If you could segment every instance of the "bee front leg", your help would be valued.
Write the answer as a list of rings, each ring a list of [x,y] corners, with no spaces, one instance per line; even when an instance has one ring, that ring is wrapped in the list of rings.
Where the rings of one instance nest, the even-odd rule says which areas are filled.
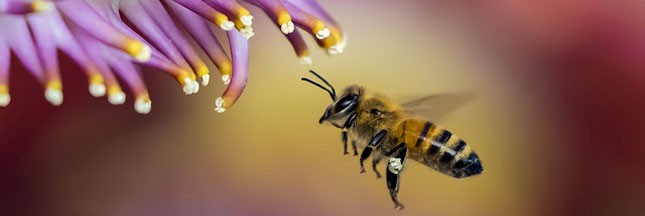
[[[406,156],[407,152],[407,143],[401,143],[386,154],[389,156],[386,174],[387,186],[389,190],[391,198],[395,205],[395,208],[399,210],[403,209],[404,207],[398,200],[397,196],[399,188],[400,180],[400,172],[402,171]]]
[[[382,130],[374,136],[372,138],[361,154],[360,161],[360,173],[364,173],[365,171],[364,164],[364,160],[366,160],[371,154],[373,150],[379,147],[380,147],[381,142],[383,141],[387,134],[387,131],[383,130]]]
[[[341,136],[343,144],[344,149],[343,154],[345,155],[349,154],[347,145],[348,139],[348,135],[346,130],[343,130],[341,134]],[[352,140],[352,144],[354,145],[354,143]]]
[[[355,122],[357,118],[358,114],[355,112],[353,112],[348,118],[346,122],[344,124],[342,128],[342,139],[344,147],[344,155],[350,154],[349,153],[347,149],[348,134],[347,129],[351,127]],[[355,155],[357,154],[356,151],[356,149],[354,141],[352,141],[352,144],[354,148]]]

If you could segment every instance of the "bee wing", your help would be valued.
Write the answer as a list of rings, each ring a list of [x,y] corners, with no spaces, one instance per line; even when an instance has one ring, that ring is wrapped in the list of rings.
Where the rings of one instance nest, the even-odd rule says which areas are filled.
[[[422,97],[402,104],[404,110],[410,114],[423,117],[433,121],[440,121],[450,115],[450,114],[466,104],[472,101],[476,98],[474,94],[466,93],[443,93]]]

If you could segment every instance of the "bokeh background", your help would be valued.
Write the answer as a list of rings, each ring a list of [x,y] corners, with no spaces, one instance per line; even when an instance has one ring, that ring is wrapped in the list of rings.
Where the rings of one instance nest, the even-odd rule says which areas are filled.
[[[485,173],[472,178],[456,180],[416,163],[409,163],[403,175],[399,198],[407,208],[398,213],[389,199],[384,179],[376,179],[372,172],[358,174],[358,157],[343,156],[339,130],[316,122],[330,101],[323,92],[299,81],[308,69],[299,64],[288,43],[266,17],[255,16],[256,35],[251,41],[250,81],[243,97],[233,108],[222,114],[213,112],[213,101],[223,88],[214,83],[195,96],[184,96],[173,80],[149,69],[145,75],[152,93],[153,111],[148,115],[136,115],[130,105],[113,106],[88,94],[80,70],[68,59],[62,59],[66,102],[60,107],[53,108],[43,99],[40,87],[25,73],[12,73],[12,105],[0,110],[0,215],[94,215],[98,216],[173,215],[645,215],[645,177],[642,158],[645,148],[642,132],[645,128],[644,102],[645,80],[645,5],[637,1],[520,1],[510,0],[466,1],[386,0],[356,1],[329,0],[320,2],[338,20],[350,38],[345,54],[329,57],[319,50],[314,52],[314,69],[323,74],[338,88],[357,83],[402,100],[443,92],[476,92],[477,98],[441,123],[468,141],[483,159]],[[25,70],[16,61],[11,70]]]

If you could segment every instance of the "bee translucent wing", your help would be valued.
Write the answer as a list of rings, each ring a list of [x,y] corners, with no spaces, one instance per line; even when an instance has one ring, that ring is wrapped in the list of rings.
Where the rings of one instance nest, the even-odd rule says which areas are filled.
[[[402,105],[405,111],[414,116],[420,116],[432,121],[440,121],[444,119],[450,115],[450,114],[466,104],[474,100],[475,98],[474,94],[460,93],[445,93],[441,94],[431,95],[407,102]]]

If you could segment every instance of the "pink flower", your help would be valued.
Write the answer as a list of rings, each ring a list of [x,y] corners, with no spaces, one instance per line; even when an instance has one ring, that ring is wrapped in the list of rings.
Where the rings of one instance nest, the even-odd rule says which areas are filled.
[[[10,50],[23,62],[27,69],[45,88],[44,96],[52,105],[60,105],[63,101],[63,85],[61,81],[57,53],[60,49],[81,66],[88,78],[90,94],[97,97],[107,96],[109,102],[116,105],[124,103],[126,96],[117,78],[121,78],[136,98],[134,106],[136,111],[143,114],[149,113],[152,107],[149,93],[137,67],[141,65],[156,68],[177,80],[185,94],[196,94],[201,86],[209,85],[211,75],[207,63],[212,62],[220,72],[223,84],[228,85],[224,93],[215,100],[216,111],[223,112],[237,101],[245,88],[248,76],[248,39],[254,36],[252,14],[239,2],[232,0],[71,0],[46,1],[5,0],[0,5],[0,87],[0,106],[7,106],[11,99],[9,92],[9,76]],[[296,27],[310,33],[321,47],[331,54],[341,53],[345,45],[339,25],[313,0],[246,0],[251,4],[261,8],[289,40],[302,63],[311,64],[308,48]],[[227,33],[231,49],[231,57],[227,54],[209,26],[210,22]],[[198,53],[200,48],[208,55],[207,59],[200,57]],[[188,37],[192,37],[198,44],[193,46]]]

